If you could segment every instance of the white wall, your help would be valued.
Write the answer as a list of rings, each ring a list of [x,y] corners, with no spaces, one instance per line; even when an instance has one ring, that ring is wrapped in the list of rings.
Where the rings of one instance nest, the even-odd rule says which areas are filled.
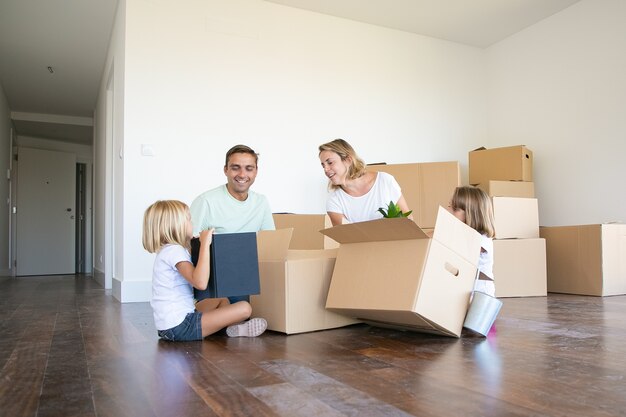
[[[94,156],[94,277],[108,289],[113,288],[115,297],[121,300],[121,283],[123,279],[122,256],[124,250],[123,229],[123,215],[122,204],[124,200],[123,175],[124,107],[125,20],[126,10],[126,1],[120,0],[117,11],[101,82],[94,117],[95,121]],[[110,99],[110,106],[106,103]],[[135,175],[142,175],[135,171]],[[114,211],[110,206],[114,204]],[[133,199],[132,195],[126,198]]]
[[[489,92],[489,146],[525,144],[534,152],[534,176],[540,212],[540,223],[547,226],[585,224],[613,221],[626,221],[626,194],[624,185],[626,167],[626,0],[584,0],[487,49]]]
[[[8,104],[2,85],[0,85],[0,148],[1,152],[0,163],[0,275],[5,275],[9,274],[9,232],[10,210],[9,204],[10,192],[9,182],[6,176],[10,165],[11,151],[11,140],[10,142],[11,129],[10,110]]]
[[[593,223],[626,219],[622,181],[626,173],[622,160],[626,150],[626,118],[622,117],[626,102],[626,27],[622,24],[626,3],[620,0],[585,0],[485,50],[478,49],[254,0],[199,2],[189,0],[176,3],[130,0],[125,5],[125,42],[115,44],[125,57],[123,76],[123,157],[116,175],[123,178],[123,194],[117,194],[121,219],[117,222],[116,257],[118,280],[149,284],[153,257],[141,248],[141,217],[146,206],[158,198],[178,198],[189,203],[200,192],[225,182],[221,170],[225,151],[234,143],[246,143],[261,153],[260,172],[255,189],[267,195],[275,212],[323,213],[325,181],[316,156],[318,144],[340,136],[350,141],[367,161],[403,162],[461,160],[465,181],[467,152],[478,145],[497,146],[525,144],[535,152],[535,179],[540,205],[540,222],[544,225]],[[153,157],[140,156],[141,144],[152,144],[157,154]]]
[[[406,162],[459,160],[466,166],[467,151],[484,143],[486,86],[484,50],[254,0],[156,2],[129,0],[125,4],[125,29],[123,165],[123,238],[115,242],[123,251],[122,282],[150,283],[153,257],[141,247],[142,214],[154,200],[175,198],[190,203],[198,193],[226,182],[222,172],[224,152],[233,144],[246,143],[261,153],[259,174],[254,189],[268,196],[273,210],[306,213],[324,213],[326,182],[317,157],[317,145],[340,136],[351,142],[367,162]],[[157,153],[155,157],[140,156],[141,144],[151,144]]]
[[[66,152],[76,154],[76,163],[83,163],[90,164],[92,163],[93,153],[92,146],[88,145],[83,145],[72,143],[33,137],[23,136],[18,136],[15,144],[24,147],[46,150]]]

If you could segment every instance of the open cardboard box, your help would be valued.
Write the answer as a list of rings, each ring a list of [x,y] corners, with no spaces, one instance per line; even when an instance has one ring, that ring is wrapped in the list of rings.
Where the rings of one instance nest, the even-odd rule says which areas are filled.
[[[260,283],[260,294],[250,298],[254,316],[266,318],[268,325],[268,329],[291,334],[341,327],[359,322],[352,318],[327,310],[325,304],[335,261],[337,249],[320,249],[298,250],[290,249],[294,228],[289,228],[272,231],[260,231],[257,235]],[[319,235],[319,229],[315,231]]]
[[[461,332],[476,274],[480,251],[480,234],[459,220],[442,207],[439,208],[432,239],[413,221],[406,218],[382,219],[359,223],[345,224],[321,231],[340,243],[339,249],[326,304],[326,308],[378,325],[405,328],[411,330],[459,337]]]

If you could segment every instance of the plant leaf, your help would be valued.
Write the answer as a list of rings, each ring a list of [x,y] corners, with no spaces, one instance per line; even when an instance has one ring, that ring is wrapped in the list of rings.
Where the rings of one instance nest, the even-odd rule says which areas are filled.
[[[378,211],[386,218],[407,217],[412,214],[412,210],[406,213],[403,213],[399,206],[392,201],[390,201],[387,208],[386,212],[384,208],[379,208]]]

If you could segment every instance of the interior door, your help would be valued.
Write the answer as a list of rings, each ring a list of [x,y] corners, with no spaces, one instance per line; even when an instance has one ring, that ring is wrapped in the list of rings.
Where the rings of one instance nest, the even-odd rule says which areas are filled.
[[[16,221],[16,276],[35,275],[75,274],[75,195],[76,155],[70,153],[28,148],[18,148],[17,204]]]

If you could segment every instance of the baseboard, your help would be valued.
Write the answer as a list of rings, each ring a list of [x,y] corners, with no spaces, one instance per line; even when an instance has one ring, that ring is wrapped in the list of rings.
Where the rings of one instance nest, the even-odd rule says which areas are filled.
[[[106,287],[105,276],[104,272],[96,268],[93,268],[93,279],[104,288],[107,289]]]
[[[112,292],[114,297],[115,298],[122,303],[139,302],[149,302],[152,294],[152,281],[130,281],[126,280],[122,281],[113,278]]]

